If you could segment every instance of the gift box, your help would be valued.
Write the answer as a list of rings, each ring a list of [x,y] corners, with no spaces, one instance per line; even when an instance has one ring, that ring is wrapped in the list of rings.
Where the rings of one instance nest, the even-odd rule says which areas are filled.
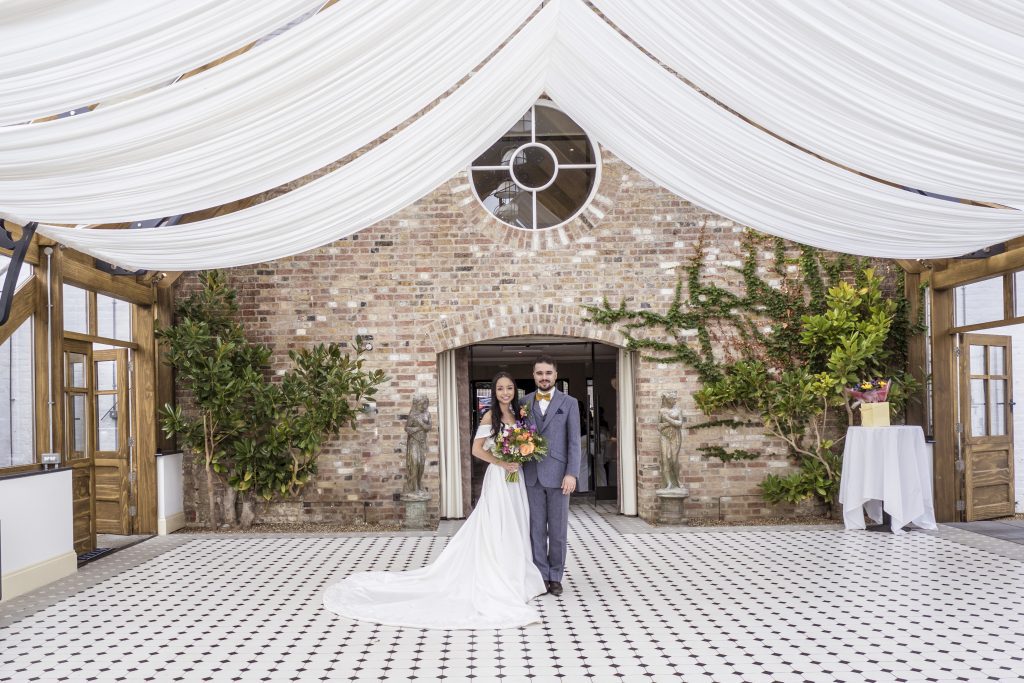
[[[861,425],[867,427],[881,427],[890,426],[890,419],[889,402],[878,402],[874,403],[862,403],[860,407],[861,415]]]

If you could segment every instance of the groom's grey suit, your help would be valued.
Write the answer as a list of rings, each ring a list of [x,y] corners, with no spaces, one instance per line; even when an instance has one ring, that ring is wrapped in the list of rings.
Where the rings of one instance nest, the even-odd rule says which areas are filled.
[[[534,392],[524,398],[529,410],[529,419],[547,441],[548,452],[541,461],[524,463],[523,470],[530,512],[530,532],[534,562],[545,581],[561,581],[564,570],[567,541],[567,527],[570,496],[562,493],[562,480],[567,473],[578,479],[581,460],[581,424],[578,401],[572,397],[553,389],[551,399],[545,412],[541,412]]]

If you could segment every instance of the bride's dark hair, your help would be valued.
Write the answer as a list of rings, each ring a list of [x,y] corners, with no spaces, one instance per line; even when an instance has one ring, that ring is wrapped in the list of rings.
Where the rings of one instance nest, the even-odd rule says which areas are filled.
[[[516,381],[512,375],[505,371],[501,371],[494,376],[491,385],[491,394],[492,398],[491,411],[491,438],[496,438],[498,433],[501,422],[501,408],[496,395],[497,382],[503,378],[508,378],[513,384],[514,389],[510,409],[514,419],[518,419],[520,408]]]

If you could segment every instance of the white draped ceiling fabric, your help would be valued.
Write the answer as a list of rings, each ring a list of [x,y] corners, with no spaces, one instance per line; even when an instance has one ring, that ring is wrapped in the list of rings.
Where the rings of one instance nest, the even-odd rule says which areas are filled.
[[[399,132],[315,181],[256,206],[215,218],[173,227],[115,231],[41,226],[39,232],[112,263],[132,268],[186,270],[256,263],[302,252],[353,233],[397,212],[460,171],[507,130],[543,91],[615,154],[674,193],[743,225],[826,249],[894,258],[953,257],[1024,233],[1021,211],[937,199],[878,182],[848,169],[937,194],[1022,208],[1024,42],[1019,13],[976,3],[882,1],[854,10],[839,0],[750,3],[593,0],[605,19],[580,0],[513,0],[501,3],[346,0],[277,38],[192,78],[78,117],[0,129],[0,217],[76,224],[139,220],[217,206],[289,182],[379,140],[382,133],[407,123]],[[687,84],[680,75],[755,123],[806,149],[800,150],[720,106]]]
[[[157,2],[146,0],[14,0],[0,5],[0,120],[0,126],[18,123],[121,97],[169,81],[194,68],[200,67],[274,31],[292,20],[322,5],[324,0],[168,0]]]
[[[443,95],[504,42],[541,4],[536,0],[518,0],[494,5],[476,0],[447,0],[435,3],[346,0],[343,11],[326,11],[306,21],[278,40],[166,89],[70,120],[0,129],[0,197],[5,197],[4,210],[36,221],[63,223],[115,223],[187,213],[258,194],[305,175],[346,156],[391,130]]]
[[[867,3],[823,2],[819,0],[793,0],[752,3],[741,0],[695,0],[683,4],[672,0],[594,0],[594,5],[630,37],[713,96],[782,137],[834,161],[904,186],[1024,209],[1024,41],[991,28],[940,3],[909,3],[905,0],[873,0]]]

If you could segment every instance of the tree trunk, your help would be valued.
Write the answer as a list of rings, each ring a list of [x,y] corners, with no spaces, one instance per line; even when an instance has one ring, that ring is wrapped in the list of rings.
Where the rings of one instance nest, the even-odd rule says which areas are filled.
[[[242,502],[242,510],[240,520],[240,525],[242,529],[251,529],[256,517],[254,506],[254,502],[251,496],[247,495],[243,495]]]
[[[206,480],[208,499],[208,515],[209,525],[211,529],[215,529],[219,527],[216,505],[215,479],[212,466],[208,464],[206,468]]]
[[[237,491],[225,482],[225,489],[222,497],[223,507],[223,515],[224,523],[233,527],[237,527],[238,523],[238,518],[236,505],[237,495]]]

